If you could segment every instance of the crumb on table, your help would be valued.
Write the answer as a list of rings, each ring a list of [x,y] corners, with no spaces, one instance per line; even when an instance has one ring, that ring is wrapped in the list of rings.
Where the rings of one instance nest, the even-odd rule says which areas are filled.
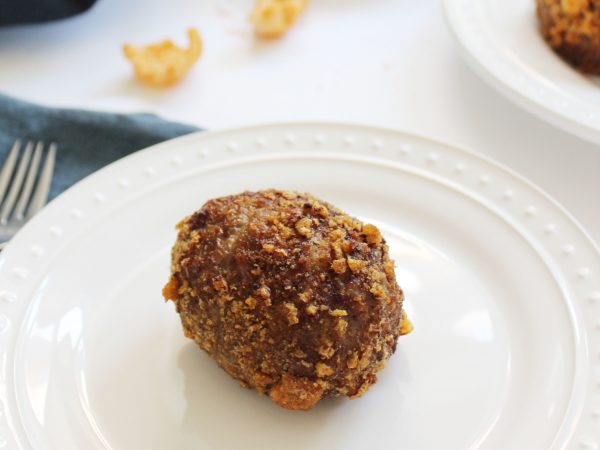
[[[175,84],[184,78],[192,67],[201,56],[203,44],[199,33],[196,29],[192,28],[187,31],[189,42],[188,48],[180,48],[169,39],[159,43],[138,47],[127,44],[123,46],[124,55],[132,62],[136,78],[146,84],[157,87],[167,87]]]
[[[290,29],[307,6],[308,0],[257,0],[254,10],[251,15],[250,20],[254,26],[255,32],[257,36],[267,38],[274,38],[282,36]]]

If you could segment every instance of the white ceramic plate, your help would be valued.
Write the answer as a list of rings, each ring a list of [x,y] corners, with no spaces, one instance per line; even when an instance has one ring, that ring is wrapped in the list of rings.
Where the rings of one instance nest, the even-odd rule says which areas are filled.
[[[593,243],[565,211],[541,191],[507,169],[478,156],[439,143],[393,131],[342,125],[296,124],[190,135],[134,154],[89,177],[58,198],[24,228],[0,256],[1,444],[6,448],[77,449],[332,449],[394,448],[399,449],[558,449],[600,444],[600,255]],[[168,276],[170,247],[175,239],[174,224],[212,197],[269,187],[309,191],[382,228],[389,242],[415,331],[399,341],[398,349],[377,383],[361,400],[326,400],[309,412],[290,412],[241,387],[184,337],[173,305],[164,303],[160,291]]]
[[[467,61],[485,80],[522,107],[556,126],[596,143],[600,143],[600,80],[596,77],[587,77],[580,74],[559,58],[547,45],[540,34],[535,13],[535,0],[444,0],[446,15],[451,29]]]

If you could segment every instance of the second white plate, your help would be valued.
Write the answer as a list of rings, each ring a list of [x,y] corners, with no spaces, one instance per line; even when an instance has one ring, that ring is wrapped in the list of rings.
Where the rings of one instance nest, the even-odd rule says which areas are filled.
[[[544,41],[539,31],[535,10],[535,0],[444,0],[447,20],[467,61],[483,78],[502,93],[524,108],[556,126],[595,143],[600,143],[600,80],[596,77],[587,77],[580,74],[559,58]]]

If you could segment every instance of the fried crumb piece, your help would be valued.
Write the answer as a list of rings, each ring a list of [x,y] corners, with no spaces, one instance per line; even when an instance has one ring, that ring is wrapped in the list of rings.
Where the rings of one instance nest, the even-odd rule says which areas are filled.
[[[270,390],[269,395],[272,400],[278,405],[287,409],[300,410],[306,410],[310,409],[321,399],[324,389],[321,385],[306,378],[295,377],[284,373],[280,382]]]
[[[401,313],[401,318],[400,335],[405,335],[410,333],[414,328],[412,324],[408,318],[406,313],[403,309]]]
[[[351,271],[356,274],[360,272],[367,264],[367,262],[349,257],[347,259],[347,264]]]
[[[270,384],[271,384],[275,381],[274,378],[259,371],[255,373],[253,378],[254,384],[261,395],[265,393],[265,388]]]
[[[314,315],[316,314],[318,309],[317,308],[314,304],[313,304],[306,306],[306,312],[310,315]]]
[[[386,281],[386,275],[383,271],[379,270],[373,270],[373,268],[370,268],[368,272],[369,277],[372,281],[377,282],[384,282],[385,279]]]
[[[323,205],[317,202],[315,202],[313,206],[313,208],[318,215],[322,218],[327,220],[329,216],[329,212],[327,208]]]
[[[288,200],[292,200],[298,197],[298,195],[296,192],[290,191],[281,191],[281,196]]]
[[[149,85],[157,87],[169,87],[182,80],[200,57],[202,52],[202,40],[198,31],[191,27],[188,31],[189,46],[185,49],[180,48],[170,40],[164,40],[163,42],[142,47],[137,47],[127,44],[123,46],[124,55],[130,60],[133,65],[135,75],[137,79]]]
[[[291,239],[294,235],[294,233],[292,229],[282,224],[278,224],[278,229],[281,236],[284,240]]]
[[[321,362],[316,363],[316,372],[317,376],[321,378],[330,376],[334,374],[334,370],[329,366],[328,365]]]
[[[380,299],[384,297],[385,297],[385,290],[382,285],[378,283],[374,283],[371,287],[370,291],[376,298]]]
[[[336,259],[342,259],[344,255],[342,249],[341,243],[339,240],[331,243],[331,248],[333,251]]]
[[[178,297],[179,283],[176,277],[171,276],[168,282],[163,289],[162,293],[165,301],[172,300],[176,300]]]
[[[275,247],[273,244],[269,243],[264,243],[262,246],[262,247],[265,252],[270,254],[274,252],[275,248]]]
[[[365,235],[367,239],[367,243],[370,245],[378,245],[382,243],[382,237],[378,229],[373,225],[369,224],[365,224],[362,230]]]
[[[311,295],[312,294],[309,290],[299,294],[299,300],[303,303],[308,303],[309,299],[310,301]]]
[[[253,23],[256,35],[265,38],[276,38],[285,34],[294,23],[307,6],[308,0],[257,0],[254,10],[251,15],[250,20]]]
[[[288,253],[286,249],[282,248],[276,248],[273,252],[275,256],[282,258],[287,257],[288,255]]]
[[[348,323],[346,320],[340,318],[336,324],[335,331],[336,329],[337,335],[341,337],[345,335],[347,329]]]
[[[256,306],[257,302],[255,301],[257,300],[252,297],[248,297],[245,301],[245,304],[252,310],[254,310]]]
[[[298,323],[299,323],[298,312],[296,306],[292,303],[287,302],[284,305],[287,311],[286,316],[287,316],[288,324],[290,325],[294,325]]]
[[[330,342],[326,343],[328,344],[321,345],[318,349],[318,353],[325,359],[329,359],[335,354],[335,350]]]
[[[384,264],[384,271],[389,281],[395,277],[394,266],[394,262],[390,260],[391,261],[386,261]]]
[[[346,235],[346,234],[345,230],[341,228],[336,228],[338,229],[334,229],[330,234],[332,241],[335,241],[343,239]]]
[[[296,222],[295,227],[296,231],[302,236],[306,238],[310,238],[312,235],[312,230],[311,228],[312,222],[309,218],[305,217]]]
[[[260,297],[266,300],[270,299],[270,290],[268,287],[264,286],[263,286],[259,288],[257,292]]]
[[[222,292],[227,291],[228,287],[227,281],[221,276],[216,276],[212,281],[213,288],[217,291]]]
[[[346,260],[342,258],[333,261],[331,267],[333,271],[340,275],[345,273],[346,271],[347,263],[346,265]]]
[[[347,362],[347,366],[349,369],[353,369],[357,367],[358,365],[359,357],[358,359],[358,355],[355,351],[350,357]]]
[[[348,314],[349,313],[345,310],[341,309],[333,309],[335,310],[330,310],[329,313],[331,316],[338,317],[347,316]]]
[[[348,241],[343,241],[341,245],[342,251],[346,254],[350,253],[352,249],[352,244]]]
[[[363,353],[359,361],[359,369],[363,369],[368,366],[372,355],[372,349],[368,346]]]

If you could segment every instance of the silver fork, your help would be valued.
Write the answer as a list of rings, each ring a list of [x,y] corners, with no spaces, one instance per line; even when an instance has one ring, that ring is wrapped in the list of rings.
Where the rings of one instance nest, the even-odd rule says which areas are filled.
[[[52,143],[49,145],[43,165],[41,165],[44,143],[40,141],[36,143],[29,140],[21,153],[21,141],[17,140],[13,145],[0,171],[0,251],[23,225],[46,204],[53,174],[56,154],[56,144]]]

